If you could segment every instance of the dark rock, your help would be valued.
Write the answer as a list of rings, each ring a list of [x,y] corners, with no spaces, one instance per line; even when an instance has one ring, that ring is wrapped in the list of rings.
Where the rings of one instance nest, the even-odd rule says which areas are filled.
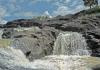
[[[7,28],[11,28],[20,27],[18,26],[22,27],[26,27],[37,26],[41,26],[41,21],[32,19],[18,19],[20,20],[16,20],[8,22],[4,27]]]
[[[11,28],[8,29],[7,27],[6,29],[4,29],[2,36],[2,38],[7,39],[12,37],[13,33],[13,29]]]
[[[16,35],[18,36],[14,36],[14,38],[21,38],[27,35]]]
[[[4,26],[4,24],[0,24],[0,28],[3,28]]]
[[[100,65],[98,65],[93,68],[91,69],[96,70],[100,70]]]

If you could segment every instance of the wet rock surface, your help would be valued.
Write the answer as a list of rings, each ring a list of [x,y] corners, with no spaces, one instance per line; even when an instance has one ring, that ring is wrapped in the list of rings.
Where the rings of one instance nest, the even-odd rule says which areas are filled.
[[[22,21],[22,19],[9,22],[4,26],[8,27],[6,31],[5,29],[4,36],[4,38],[12,38],[14,37],[10,37],[8,36],[13,36],[13,31],[9,30],[10,27],[13,27],[14,29],[14,26],[17,27],[20,25],[22,27],[27,27],[27,25],[39,27],[41,30],[42,31],[33,32],[29,35],[31,36],[26,36],[28,35],[24,36],[23,34],[20,36],[16,36],[19,38],[17,38],[20,42],[21,41],[23,37],[25,42],[27,39],[24,38],[26,37],[30,38],[34,40],[32,44],[32,46],[30,46],[30,48],[31,50],[25,51],[25,55],[26,54],[29,52],[31,52],[27,55],[31,55],[27,57],[30,58],[30,56],[34,57],[33,56],[31,53],[35,51],[32,51],[32,48],[34,49],[35,47],[44,48],[41,50],[45,50],[43,52],[43,56],[46,55],[48,55],[52,53],[51,50],[52,52],[52,48],[54,44],[55,40],[60,32],[68,31],[73,32],[77,32],[83,34],[83,35],[85,38],[87,42],[88,46],[92,51],[92,55],[95,56],[96,56],[100,57],[100,15],[91,15],[79,16],[76,14],[74,15],[62,16],[58,16],[54,18],[48,20],[42,21],[33,21],[32,19],[30,20],[23,19]],[[28,43],[27,41],[26,45]],[[25,45],[24,48],[26,48]],[[40,52],[39,55],[41,55]],[[49,53],[46,52],[48,51]],[[20,38],[18,37],[22,37]]]
[[[49,25],[48,23],[47,26],[53,27],[58,30],[65,31],[78,32],[82,34],[83,34],[84,38],[85,37],[88,44],[88,47],[92,50],[92,54],[93,56],[97,56],[100,57],[100,49],[99,51],[100,47],[100,20],[99,22],[100,18],[99,17],[100,15],[97,16],[95,15],[79,16],[75,18],[72,18],[76,16],[74,14],[71,19],[70,17],[68,20],[60,20],[56,19],[58,20],[49,21]]]
[[[38,59],[47,55],[48,55],[52,54],[54,42],[56,38],[57,32],[58,34],[57,30],[51,29],[52,30],[49,29],[45,30],[44,28],[44,30],[34,33],[30,33],[32,34],[28,37],[29,36],[24,36],[20,38],[14,38],[13,42],[12,42],[11,46],[17,49],[21,49],[29,60],[31,61],[35,59]]]
[[[10,22],[9,22],[3,26],[5,27],[3,28],[11,28],[20,27],[18,26],[24,27],[37,26],[41,26],[41,22],[43,21],[39,21],[36,19],[17,19],[19,20],[14,20]]]
[[[34,68],[34,65],[32,69],[32,66],[29,61],[23,53],[23,52],[17,49],[11,48],[13,47],[9,47],[7,48],[0,48],[0,70],[43,70],[45,69],[41,69],[37,68],[38,69]]]

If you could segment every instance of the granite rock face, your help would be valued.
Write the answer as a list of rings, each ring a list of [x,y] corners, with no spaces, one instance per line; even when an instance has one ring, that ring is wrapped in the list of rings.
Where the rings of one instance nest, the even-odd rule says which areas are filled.
[[[8,38],[13,40],[11,44],[11,46],[12,48],[0,48],[0,70],[45,70],[43,69],[35,69],[30,67],[30,63],[28,68],[29,59],[31,61],[32,61],[36,59],[39,59],[45,56],[52,54],[54,43],[57,38],[59,33],[67,31],[72,32],[77,32],[82,34],[85,38],[89,48],[92,50],[92,54],[90,55],[100,57],[100,15],[97,16],[97,15],[78,16],[74,15],[69,15],[67,16],[59,16],[48,20],[42,21],[34,21],[37,23],[35,24],[32,19],[30,20],[25,19],[23,20],[19,20],[8,22],[7,25],[4,25],[8,28],[4,28],[4,29],[3,33],[2,38],[7,39],[9,39]],[[23,32],[17,31],[17,32],[13,29],[20,27],[30,28],[31,26],[31,23],[33,27],[34,26],[39,28],[39,30],[33,31],[21,31]],[[93,70],[99,70],[100,68],[99,66],[94,67]],[[27,27],[28,24],[30,24],[30,26]],[[25,22],[26,24],[23,23]],[[12,49],[14,48],[15,48],[16,49]],[[16,50],[19,49],[21,50]]]
[[[71,19],[70,17],[69,19],[65,17],[64,18],[63,17],[61,21],[61,18],[53,20],[48,21],[48,22],[47,26],[52,27],[53,27],[58,30],[63,31],[80,32],[79,33],[83,34],[84,38],[85,37],[88,44],[88,46],[92,51],[92,55],[95,56],[100,56],[100,20],[99,22],[100,18],[100,15],[96,16],[98,15],[93,15],[79,16],[75,18],[74,19],[75,15],[73,15]]]
[[[5,27],[3,28],[9,28],[20,27],[24,27],[37,26],[41,26],[41,21],[39,21],[35,19],[20,19],[16,20],[9,22],[3,26]]]
[[[58,33],[58,31],[52,28],[50,29],[43,29],[42,31],[34,32],[36,33],[31,33],[30,36],[23,36],[20,38],[14,38],[12,43],[11,46],[17,49],[21,49],[29,60],[31,61],[35,59],[38,59],[47,55],[48,55],[52,54],[54,42]]]
[[[26,39],[25,37],[26,36],[22,35],[21,38],[17,38],[20,42],[23,38],[25,42],[26,41],[27,41],[26,45],[28,42],[28,40],[27,40],[28,39],[32,38],[31,39],[35,40],[31,42],[33,42],[31,46],[29,46],[31,50],[28,50],[24,52],[23,50],[23,52],[28,55],[29,60],[30,58],[29,54],[30,55],[32,56],[31,59],[35,59],[32,57],[36,54],[33,55],[32,51],[32,47],[33,49],[37,47],[42,48],[42,51],[38,54],[41,55],[40,53],[44,53],[43,54],[42,56],[51,54],[53,49],[52,50],[53,46],[53,45],[55,41],[55,40],[60,32],[68,31],[82,33],[85,38],[87,42],[88,46],[92,51],[92,55],[94,56],[98,56],[99,58],[100,54],[100,17],[99,13],[98,15],[91,15],[79,16],[76,14],[74,15],[58,16],[54,18],[48,20],[42,21],[33,21],[32,19],[28,20],[26,19],[20,20],[22,19],[18,20],[9,22],[6,24],[6,27],[10,27],[6,29],[8,30],[5,30],[4,34],[7,35],[11,34],[10,36],[14,36],[13,35],[13,29],[12,31],[8,29],[11,27],[15,28],[14,27],[13,25],[15,25],[17,27],[19,24],[22,27],[24,27],[28,25],[29,23],[30,27],[32,23],[32,26],[35,26],[40,28],[41,30],[36,32],[32,32],[30,35],[30,37],[29,37]],[[9,34],[5,34],[8,32],[10,32]],[[25,46],[22,47],[26,48]],[[9,37],[9,36],[8,37],[4,37],[7,38]],[[37,55],[36,58],[38,57]],[[11,38],[13,37],[10,37]]]

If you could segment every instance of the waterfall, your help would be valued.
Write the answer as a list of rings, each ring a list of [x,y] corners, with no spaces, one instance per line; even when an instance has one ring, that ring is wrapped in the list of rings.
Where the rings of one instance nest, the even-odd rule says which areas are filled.
[[[64,32],[59,34],[55,43],[54,46],[53,54],[56,55],[80,55],[78,56],[86,55],[90,55],[89,51],[87,49],[87,44],[84,37],[82,36],[83,35],[76,32]]]
[[[95,64],[97,62],[99,65],[100,63],[100,59],[95,59],[97,61],[91,61],[94,60],[94,57],[93,59],[90,55],[90,51],[89,53],[85,39],[82,35],[83,34],[81,34],[74,32],[63,32],[65,33],[60,33],[56,40],[54,45],[53,54],[39,59],[35,59],[34,61],[30,62],[28,60],[23,53],[24,52],[22,52],[16,48],[14,47],[17,47],[19,44],[20,48],[22,45],[18,43],[20,42],[19,40],[12,44],[13,47],[4,48],[0,48],[0,70],[92,70],[92,64]],[[90,62],[90,63],[88,62],[89,60]]]

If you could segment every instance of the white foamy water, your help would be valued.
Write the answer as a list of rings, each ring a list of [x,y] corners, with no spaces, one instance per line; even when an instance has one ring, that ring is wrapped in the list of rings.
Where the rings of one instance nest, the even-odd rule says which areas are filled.
[[[32,63],[31,64],[36,68],[42,69],[45,70],[91,70],[91,68],[88,68],[87,65],[87,63],[82,59],[90,57],[90,53],[89,52],[87,49],[87,44],[84,37],[80,34],[75,32],[63,32],[65,33],[60,33],[56,40],[53,49],[54,47],[53,54],[53,55],[46,57],[40,60],[37,60]]]
[[[10,70],[92,70],[92,64],[95,64],[96,66],[96,63],[100,64],[100,63],[97,62],[100,60],[96,61],[96,59],[92,63],[93,58],[90,55],[89,51],[87,50],[87,46],[86,42],[84,38],[81,34],[77,33],[69,32],[71,33],[63,33],[59,34],[59,35],[55,43],[53,53],[52,55],[46,56],[40,59],[34,60],[33,62],[29,62],[28,59],[26,59],[25,55],[20,50],[9,47],[8,48],[4,48],[0,49],[0,67],[4,68],[8,68],[8,69],[9,70],[10,67]],[[20,68],[21,69],[17,69],[19,66]],[[7,70],[7,69],[0,69],[3,70]],[[89,62],[90,60],[90,64]],[[17,68],[15,67],[17,66]]]
[[[36,69],[49,70],[90,70],[92,69],[87,67],[87,63],[82,59],[87,58],[87,56],[69,56],[61,55],[57,56],[59,55],[55,55],[53,56],[48,56],[40,60],[36,60],[30,64],[32,65],[32,68]]]
[[[4,48],[0,49],[0,67],[2,67],[7,68],[8,66],[8,70],[9,70],[9,68],[12,70],[92,70],[92,67],[92,66],[90,65],[88,65],[92,63],[92,62],[91,61],[92,61],[92,57],[88,56],[84,56],[86,55],[82,56],[70,55],[71,56],[63,55],[54,55],[46,56],[40,59],[34,60],[33,62],[29,62],[21,51],[13,48],[8,47],[10,48],[6,48],[6,49]],[[14,66],[21,67],[20,69],[13,68],[16,67]],[[91,63],[87,63],[89,62],[86,60],[90,60],[90,61]],[[93,61],[93,65],[94,63],[95,65],[95,61]],[[96,59],[94,59],[98,61],[96,62],[100,62]],[[7,70],[5,69],[0,69],[3,70]],[[89,59],[90,57],[91,59]],[[90,66],[91,66],[90,68],[89,66]]]
[[[86,55],[90,55],[90,53],[87,49],[87,44],[84,37],[82,36],[83,35],[76,32],[63,32],[65,33],[60,33],[57,38],[56,43],[55,41],[54,47],[53,54],[57,55],[61,55],[59,54],[64,55],[74,55],[81,56]]]
[[[4,48],[0,49],[1,53],[0,51],[0,64],[6,65],[4,66],[7,67],[12,68],[16,66],[17,66],[25,68],[29,68],[35,70],[35,69],[38,70],[38,69],[41,70],[74,70],[72,69],[77,70],[88,70],[90,69],[86,67],[86,62],[85,64],[84,60],[81,59],[86,57],[87,56],[80,57],[82,56],[69,56],[61,55],[57,56],[59,55],[54,55],[43,57],[42,59],[34,60],[33,62],[29,62],[21,51],[13,48],[8,47],[10,48],[5,48],[7,49]]]

